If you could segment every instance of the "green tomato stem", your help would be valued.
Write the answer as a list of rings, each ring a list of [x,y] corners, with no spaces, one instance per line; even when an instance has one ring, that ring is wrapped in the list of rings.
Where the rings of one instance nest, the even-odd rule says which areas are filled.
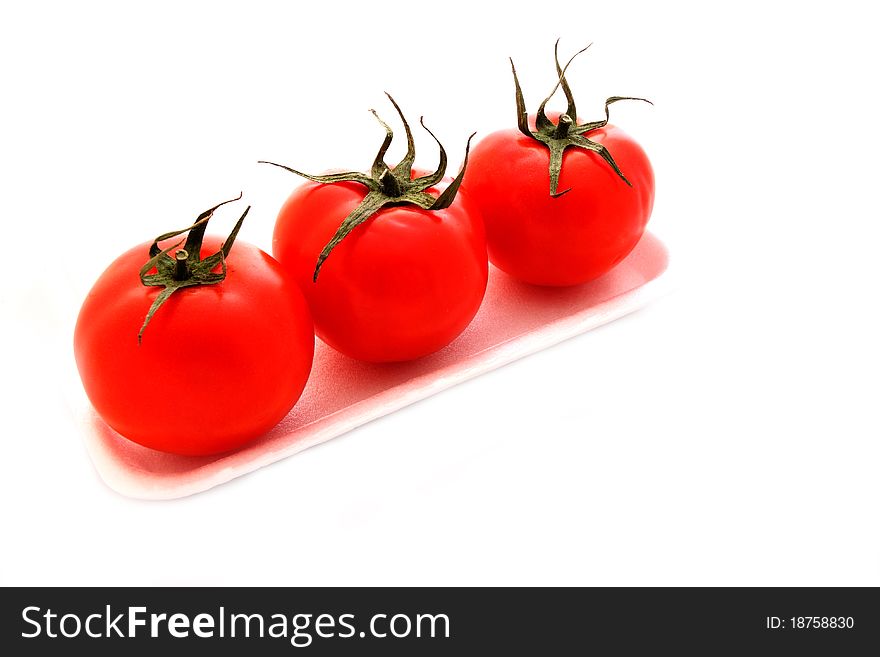
[[[201,213],[194,224],[183,229],[165,233],[155,238],[149,249],[149,260],[140,268],[139,275],[142,285],[163,287],[148,311],[137,337],[139,345],[141,344],[144,332],[156,311],[178,290],[185,287],[217,284],[225,279],[227,272],[226,260],[250,207],[246,208],[219,251],[203,259],[200,255],[202,243],[207,225],[215,210],[225,204],[241,199],[241,194],[236,198],[225,201]],[[178,248],[183,241],[165,249],[159,247],[160,242],[183,234],[188,232],[185,248]],[[171,251],[175,251],[173,258],[169,255]]]
[[[410,127],[402,111],[391,95],[386,93],[403,124],[407,142],[407,152],[403,159],[392,168],[387,165],[384,158],[393,138],[393,132],[374,110],[370,110],[385,131],[385,137],[374,160],[369,174],[351,172],[322,175],[311,175],[277,163],[265,161],[258,162],[272,165],[321,184],[332,184],[340,182],[355,182],[365,186],[367,191],[362,202],[342,220],[337,231],[318,256],[313,275],[313,282],[317,282],[318,276],[325,260],[329,257],[334,248],[356,227],[369,219],[387,205],[413,205],[425,210],[433,211],[445,209],[454,201],[466,170],[471,140],[475,133],[469,136],[465,149],[465,155],[459,173],[438,197],[425,191],[440,182],[445,174],[447,166],[447,155],[445,149],[433,133],[420,121],[421,125],[434,139],[440,151],[439,165],[434,172],[420,177],[412,178],[412,167],[415,157],[415,147]]]
[[[651,103],[644,98],[613,96],[605,100],[605,119],[581,124],[577,124],[577,112],[574,99],[566,77],[567,69],[574,59],[588,48],[584,48],[569,59],[565,66],[561,65],[558,56],[558,39],[553,50],[558,79],[549,96],[545,98],[539,106],[536,115],[536,130],[531,130],[528,123],[526,106],[515,67],[511,58],[511,68],[514,79],[518,129],[528,137],[542,143],[550,151],[549,173],[550,183],[549,192],[551,197],[557,198],[568,192],[571,188],[559,192],[558,187],[564,151],[569,148],[581,149],[597,153],[627,185],[632,186],[618,166],[612,155],[605,146],[589,139],[587,135],[591,132],[607,125],[609,118],[608,106],[621,100],[637,100]],[[566,110],[555,125],[547,116],[544,109],[559,87],[562,89],[568,104]]]

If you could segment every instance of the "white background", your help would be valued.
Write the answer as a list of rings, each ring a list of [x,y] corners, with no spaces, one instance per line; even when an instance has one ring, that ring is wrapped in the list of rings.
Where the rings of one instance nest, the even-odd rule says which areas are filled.
[[[860,3],[734,2],[722,10],[700,3],[381,2],[151,3],[136,10],[126,3],[5,3],[0,15],[0,207],[2,211],[2,440],[0,584],[232,585],[440,584],[665,585],[880,585],[878,512],[878,355],[877,64],[876,34]],[[121,250],[186,222],[205,207],[243,191],[254,206],[241,236],[268,249],[275,211],[298,180],[254,162],[271,158],[309,170],[368,167],[382,134],[367,108],[393,118],[382,91],[391,91],[411,118],[421,115],[449,149],[452,173],[457,170],[466,136],[512,125],[515,107],[507,56],[514,56],[531,109],[553,84],[552,44],[560,36],[564,56],[593,41],[569,73],[582,116],[599,117],[606,95],[646,95],[656,106],[619,103],[611,118],[641,142],[655,163],[658,191],[651,229],[670,246],[678,292],[629,317],[436,396],[316,448],[196,497],[157,504],[126,499],[109,490],[94,472],[65,403],[64,390],[72,365],[71,330],[79,304],[97,275]],[[418,133],[422,165],[436,163],[433,144]]]

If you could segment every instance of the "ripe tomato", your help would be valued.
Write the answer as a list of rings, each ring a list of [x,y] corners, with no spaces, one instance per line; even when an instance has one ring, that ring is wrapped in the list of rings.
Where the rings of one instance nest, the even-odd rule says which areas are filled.
[[[485,234],[480,219],[462,194],[446,209],[430,211],[413,206],[385,207],[347,234],[323,265],[317,280],[313,281],[316,259],[346,216],[365,199],[364,187],[350,182],[323,184],[308,182],[295,189],[279,212],[273,236],[273,255],[295,276],[308,301],[320,339],[350,357],[371,362],[404,361],[427,355],[447,345],[464,330],[479,309],[487,285],[488,269]]]
[[[604,120],[585,123],[578,121],[575,103],[565,76],[569,63],[562,67],[555,51],[558,83],[536,112],[528,121],[521,88],[511,60],[516,92],[517,128],[494,132],[479,142],[472,152],[470,168],[463,188],[479,209],[485,223],[489,258],[493,264],[521,281],[543,285],[573,285],[595,279],[610,270],[630,252],[642,236],[654,203],[654,174],[644,150],[620,129],[608,123],[608,105],[621,100],[646,100],[641,98],[613,97],[606,99]],[[554,116],[545,114],[545,105],[560,86],[569,104],[565,113]]]
[[[549,151],[541,144],[513,128],[492,133],[478,143],[471,152],[469,169],[461,190],[477,205],[486,227],[489,260],[496,266],[519,280],[540,285],[573,285],[595,279],[608,271],[631,251],[642,236],[653,207],[654,193],[653,170],[643,149],[619,128],[608,124],[588,134],[589,139],[607,147],[633,187],[628,186],[597,153],[579,149],[567,149],[563,156],[558,188],[571,190],[558,197],[550,196],[548,179]]]
[[[273,237],[273,254],[300,284],[310,306],[319,338],[350,357],[371,362],[405,361],[429,354],[447,345],[465,329],[479,309],[487,285],[488,263],[484,226],[467,198],[457,194],[467,163],[467,150],[460,174],[441,191],[434,186],[442,181],[448,159],[440,144],[440,164],[435,172],[423,175],[412,170],[415,154],[411,131],[399,107],[389,95],[405,127],[409,150],[401,162],[391,169],[382,159],[393,137],[391,129],[376,116],[387,133],[369,175],[355,172],[313,176],[282,167],[311,180],[295,190],[280,210]]]
[[[138,281],[138,272],[150,258],[150,242],[136,247],[119,256],[98,279],[83,304],[75,327],[74,352],[84,388],[97,413],[118,433],[147,447],[184,455],[208,455],[235,449],[265,433],[282,419],[299,399],[310,371],[314,347],[314,332],[307,306],[295,282],[274,259],[253,245],[237,242],[225,259],[226,278],[214,284],[184,287],[171,294],[144,326],[145,318],[162,290]],[[222,238],[207,236],[199,249],[203,261],[221,248]]]

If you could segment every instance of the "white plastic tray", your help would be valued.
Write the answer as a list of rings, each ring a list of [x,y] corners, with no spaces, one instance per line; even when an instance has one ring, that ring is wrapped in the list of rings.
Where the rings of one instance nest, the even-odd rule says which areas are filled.
[[[631,313],[666,291],[663,281],[668,262],[667,248],[655,237],[647,232],[632,253],[612,271],[594,282],[571,288],[542,288],[519,283],[490,266],[489,284],[483,305],[469,328],[450,345],[430,356],[408,363],[377,365],[358,362],[341,355],[317,340],[312,375],[298,404],[282,422],[258,441],[232,453],[208,457],[183,457],[151,450],[120,437],[96,415],[79,385],[71,394],[71,405],[81,428],[87,450],[101,478],[113,489],[127,496],[146,499],[172,499],[201,492],[335,437],[375,419],[469,379]]]

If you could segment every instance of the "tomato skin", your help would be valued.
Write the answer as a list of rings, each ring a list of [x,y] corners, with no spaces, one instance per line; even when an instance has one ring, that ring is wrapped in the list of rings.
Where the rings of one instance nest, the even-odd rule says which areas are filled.
[[[138,345],[138,332],[151,305],[162,288],[143,286],[137,272],[148,259],[149,242],[131,249],[115,260],[97,280],[81,308],[74,334],[74,353],[84,388],[97,413],[118,433],[149,448],[185,455],[217,454],[237,448],[267,432],[289,412],[300,396],[310,372],[314,348],[313,327],[307,306],[296,284],[268,254],[249,244],[237,240],[227,259],[227,278],[216,285],[201,285],[178,290],[154,313]],[[222,238],[207,236],[201,250],[202,258],[220,249]]]
[[[485,232],[479,217],[462,195],[448,209],[427,211],[411,205],[385,207],[356,228],[337,245],[325,261],[315,283],[313,277],[318,256],[336,232],[344,218],[362,201],[366,193],[362,185],[347,182],[328,184],[308,182],[295,189],[279,212],[273,236],[273,254],[300,284],[311,309],[318,336],[331,347],[353,358],[371,362],[394,362],[414,359],[435,352],[449,343],[464,330],[478,310],[486,288],[488,273]]]
[[[540,285],[563,286],[579,284],[598,278],[623,259],[641,238],[652,210],[654,198],[654,175],[650,162],[640,145],[614,125],[608,125],[585,134],[589,139],[605,145],[632,186],[628,186],[598,154],[578,148],[568,148],[564,153],[558,190],[572,189],[562,196],[553,199],[549,193],[549,151],[544,145],[513,129],[494,132],[483,139],[472,150],[462,189],[478,206],[486,227],[489,259],[493,264],[519,280]]]

